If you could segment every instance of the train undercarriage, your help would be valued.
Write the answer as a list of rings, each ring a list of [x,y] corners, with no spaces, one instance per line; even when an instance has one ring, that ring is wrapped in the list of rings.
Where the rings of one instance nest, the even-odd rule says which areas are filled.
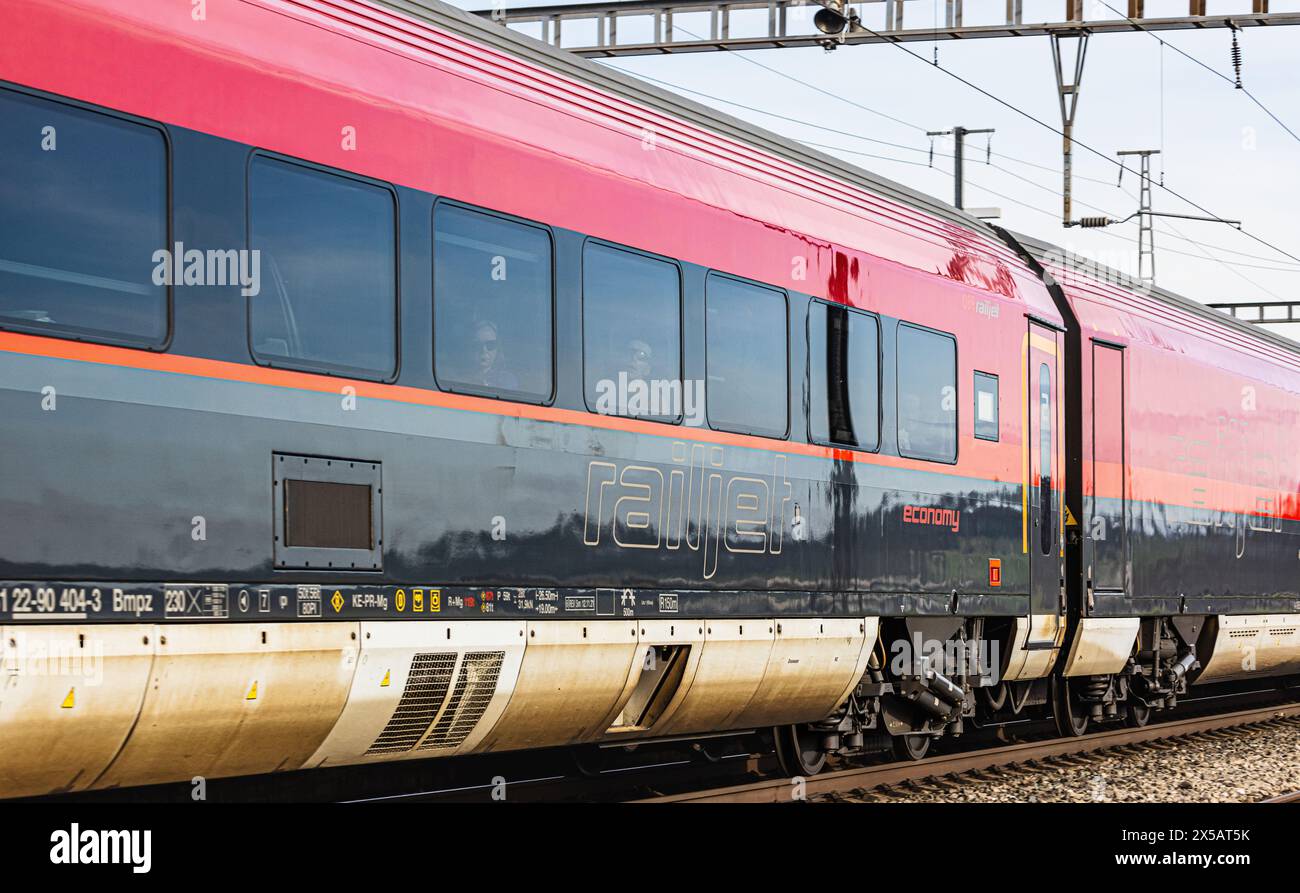
[[[1189,686],[1220,682],[1270,687],[1300,671],[1300,616],[1290,614],[1117,619],[1061,626],[1037,648],[1026,618],[894,617],[876,618],[541,621],[427,621],[186,624],[9,625],[3,628],[6,695],[0,702],[0,730],[11,743],[0,777],[0,795],[13,797],[133,787],[202,777],[212,779],[451,757],[507,759],[549,748],[569,749],[589,771],[600,771],[599,756],[678,747],[715,762],[725,756],[752,755],[757,732],[790,776],[815,775],[830,761],[882,756],[915,761],[949,740],[1007,741],[1027,735],[1080,735],[1092,728],[1127,723],[1138,727],[1189,698]]]
[[[1034,679],[1006,679],[1010,641],[1005,621],[980,618],[942,622],[882,621],[882,644],[893,631],[892,647],[877,643],[864,677],[837,712],[819,723],[773,728],[774,748],[785,772],[804,776],[820,772],[831,756],[848,757],[885,753],[900,759],[922,759],[942,738],[954,739],[973,731],[993,732],[1003,739],[1014,726],[1051,724],[1060,736],[1079,736],[1100,725],[1146,726],[1155,714],[1172,709],[1188,694],[1192,680],[1244,679],[1259,669],[1260,647],[1256,640],[1225,651],[1217,617],[1142,618],[1131,652],[1116,672],[1065,676],[1067,656],[1061,656],[1051,672]],[[1278,642],[1271,650],[1273,672],[1300,669],[1295,644]],[[928,653],[918,655],[910,644],[920,640],[918,626],[949,634],[940,642],[931,638]],[[1221,671],[1238,657],[1241,665],[1238,672]],[[1206,678],[1205,662],[1222,670]],[[887,660],[889,653],[910,655],[909,660]],[[1283,627],[1280,640],[1295,636]]]

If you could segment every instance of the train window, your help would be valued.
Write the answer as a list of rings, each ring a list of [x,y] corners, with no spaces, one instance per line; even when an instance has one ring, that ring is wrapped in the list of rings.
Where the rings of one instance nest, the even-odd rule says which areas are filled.
[[[741,281],[716,273],[709,273],[706,286],[706,357],[707,375],[706,398],[708,420],[713,427],[742,433],[784,437],[788,427],[788,330],[786,297],[782,291]]]
[[[956,340],[952,336],[906,324],[900,324],[897,337],[898,351],[898,442],[901,455],[910,458],[952,463],[957,459],[957,407]]]
[[[153,127],[20,93],[0,90],[0,326],[144,346],[161,346],[168,332],[168,291],[165,279],[172,269],[162,256],[168,246],[167,146],[162,132]]]
[[[999,422],[999,376],[976,371],[974,375],[975,413],[974,433],[976,438],[991,441],[998,441],[1000,437]]]
[[[879,369],[880,357],[878,320],[874,316],[840,306],[815,301],[811,304],[808,324],[810,395],[810,433],[812,441],[843,445],[873,451],[879,447]]]
[[[258,155],[253,160],[249,175],[249,245],[258,252],[262,283],[258,294],[249,298],[249,330],[252,352],[258,360],[272,365],[384,378],[396,371],[396,233],[394,196],[387,188],[299,164]]]
[[[435,373],[440,386],[449,390],[534,402],[547,402],[552,395],[553,358],[552,244],[548,229],[440,201],[434,211],[434,301]]]
[[[588,408],[596,412],[674,421],[683,415],[681,372],[681,287],[678,267],[672,263],[597,243],[587,243],[583,256],[583,320],[585,387]]]

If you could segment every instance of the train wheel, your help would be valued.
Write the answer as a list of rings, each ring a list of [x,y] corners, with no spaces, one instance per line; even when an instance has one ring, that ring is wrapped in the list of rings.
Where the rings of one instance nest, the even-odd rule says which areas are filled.
[[[1127,706],[1127,713],[1126,722],[1130,727],[1139,728],[1146,726],[1149,722],[1151,717],[1152,711],[1150,706],[1135,699],[1131,699]]]
[[[796,725],[774,727],[773,731],[777,757],[783,772],[790,777],[809,777],[817,774],[826,766],[827,754],[821,745],[820,735]]]
[[[918,761],[926,757],[930,749],[932,738],[927,735],[902,735],[893,737],[893,750],[896,758],[900,760],[913,761]]]
[[[1086,733],[1088,726],[1088,714],[1079,712],[1079,706],[1074,700],[1071,694],[1068,680],[1059,676],[1052,676],[1053,713],[1058,733],[1064,737],[1079,737]]]
[[[977,691],[982,695],[991,713],[995,714],[1001,711],[1006,705],[1008,697],[1008,688],[1006,682],[1001,682],[994,686],[981,688]]]

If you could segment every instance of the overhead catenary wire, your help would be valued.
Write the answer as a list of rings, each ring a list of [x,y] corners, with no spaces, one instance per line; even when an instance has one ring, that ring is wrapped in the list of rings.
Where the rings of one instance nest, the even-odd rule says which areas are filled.
[[[945,74],[1008,109],[1057,135],[1063,136],[1062,131],[941,65],[936,60],[932,65]],[[832,92],[827,95],[878,116],[925,133],[925,129],[915,124],[866,106]],[[738,55],[745,61],[809,89],[823,92],[814,85],[760,63],[746,55]],[[1237,225],[1236,230],[1254,241],[1300,264],[1300,258]],[[1157,185],[1164,191],[1211,217],[1219,217],[1202,206],[1162,183]],[[1074,142],[1089,152],[1111,164],[1120,164],[1116,160],[1085,143],[1074,138]],[[900,43],[885,40],[919,61],[926,62],[918,54]],[[992,194],[1023,206],[1021,202],[991,190],[985,189]],[[858,27],[880,38],[877,32],[859,23]],[[682,28],[683,33],[699,38],[686,29]],[[1173,252],[1193,257],[1198,257],[1185,252]],[[1221,264],[1227,266],[1228,262],[1219,260]],[[882,156],[886,161],[891,159]],[[1042,209],[1033,208],[1036,212]]]
[[[1200,254],[1163,246],[1160,251],[1200,261],[1211,262],[1227,268],[1235,273],[1234,267],[1239,267],[1284,273],[1300,273],[1300,267],[1255,264],[1224,260],[1209,254],[1208,249],[1224,253],[1242,254],[1220,246],[1207,244],[1188,238],[1176,229],[1165,234],[1202,249]],[[811,141],[799,140],[806,145],[829,151],[864,157],[915,167],[925,168],[929,166],[923,162]],[[1050,217],[1056,217],[1055,213],[1032,203],[998,191],[968,177],[967,184],[1027,210]],[[1132,244],[1132,239],[1115,232],[1104,230],[1093,230],[1096,235]],[[1000,168],[1004,172],[1046,191],[1056,194],[1053,189]],[[1265,293],[1276,298],[1274,293],[1247,278],[1242,277]],[[1081,201],[1084,206],[1101,212],[1105,210]],[[1259,256],[1247,254],[1243,256],[1261,260],[1270,260]]]
[[[942,65],[934,64],[933,67],[991,100],[1059,136],[1065,137],[1062,130],[1044,121]],[[1300,264],[1300,257],[1237,225],[1237,230],[1250,239]],[[1206,215],[1217,219],[1222,217],[1168,186],[1161,184],[1152,184]],[[867,26],[859,24],[862,29],[926,65],[932,65],[903,43],[889,40]],[[1071,142],[1111,164],[1118,165],[1116,160],[1073,136]]]
[[[805,140],[798,140],[804,145],[829,151],[840,152],[868,158],[881,160],[924,168],[931,166],[924,162],[856,150]]]
[[[1257,98],[1250,90],[1241,84],[1239,76],[1235,79],[1225,75],[1200,59],[1190,54],[1146,28],[1138,21],[1128,16],[1104,0],[1097,0],[1106,8],[1130,22],[1135,28],[1147,34],[1160,43],[1162,47],[1168,47],[1236,89],[1238,89],[1294,139],[1300,143],[1300,136]],[[1233,27],[1232,30],[1235,49],[1238,29]],[[1234,54],[1234,62],[1239,63],[1239,49]]]
[[[687,87],[638,72],[635,77],[655,83],[675,91],[701,97],[709,100],[788,122],[851,138],[893,147],[910,151],[925,152],[925,149],[871,137],[827,126],[753,106],[734,100],[724,98],[699,90]],[[902,121],[882,112],[875,113],[896,121]],[[902,122],[907,126],[919,130],[923,129],[909,122]]]
[[[937,58],[933,63],[929,63],[911,49],[900,42],[887,40],[879,33],[855,20],[855,26],[871,34],[921,62],[928,64],[991,100],[1059,136],[1065,136],[1060,129],[1021,109],[991,92],[939,64]],[[832,91],[827,95],[873,114],[924,133],[926,129],[915,124],[868,107]],[[1238,224],[1235,228],[1248,238],[1300,264],[1300,257],[1247,230]],[[738,58],[807,88],[824,93],[819,87],[758,62],[744,54],[736,54]],[[1160,183],[1154,185],[1210,217],[1221,218],[1198,203],[1164,184],[1162,175]],[[1111,164],[1120,164],[1116,160],[1076,138],[1072,138],[1073,143]],[[678,29],[689,36],[702,39],[678,24]]]
[[[1159,181],[1162,186],[1164,183],[1166,150],[1165,139],[1165,45],[1162,41],[1160,48],[1159,64],[1160,80],[1159,94],[1160,98],[1159,129],[1159,145],[1160,151],[1159,155],[1160,173]]]
[[[930,151],[925,148],[906,145],[835,128],[728,99],[638,72],[635,76],[676,91],[802,126],[855,139],[924,154]],[[998,151],[992,151],[991,156],[1053,173],[1060,173],[1056,168]],[[1111,182],[1103,179],[1076,174],[1077,179],[1103,185],[1113,186]],[[937,157],[953,158],[949,153],[935,153]],[[920,126],[907,121],[907,126],[920,130]]]
[[[1231,262],[1214,257],[1204,250],[1200,255],[1171,248],[1162,248],[1165,252],[1197,260],[1213,262],[1223,266],[1266,294],[1278,300],[1282,300],[1279,296],[1240,273],[1235,267],[1244,267],[1275,272],[1300,272],[1298,269]],[[1056,213],[992,189],[980,183],[968,179],[967,184],[991,195],[1048,217],[1057,217]],[[1132,240],[1120,234],[1097,229],[1096,234],[1132,244]],[[1176,237],[1199,246],[1203,245],[1184,236],[1170,224],[1166,224]]]
[[[1256,267],[1255,265],[1239,264],[1231,264],[1209,254],[1210,247],[1186,238],[1166,217],[1153,222],[1173,233],[1177,236],[1198,247],[1206,258],[1213,260],[1244,281],[1278,301],[1284,300],[1279,295],[1250,278],[1241,272],[1237,267],[1242,266]],[[1136,201],[1137,197],[1125,188],[1124,192]],[[1187,254],[1187,252],[1176,252],[1182,254]]]
[[[859,109],[901,125],[923,133],[927,130],[924,127],[870,107],[837,93],[831,94],[840,101]],[[824,92],[824,89],[780,70],[764,64],[745,54],[736,54],[735,57],[794,83],[819,92]],[[673,27],[690,37],[697,39],[702,39],[676,22]]]
[[[761,108],[637,72],[636,77],[655,83],[672,90],[800,126],[852,139],[905,151],[951,159],[951,154],[859,134]],[[930,167],[927,163],[816,142],[786,134],[789,138],[813,147],[868,158],[920,167]],[[1055,174],[1059,171],[1051,166],[999,152],[991,152],[992,157]],[[1059,196],[1058,190],[1022,176],[990,160],[988,165],[1007,175]],[[1211,246],[1217,251],[1249,259],[1281,264],[1285,262],[1220,246]],[[1281,272],[1293,272],[1300,269],[1300,261],[1294,269],[1287,266],[1263,266],[1247,264],[1241,266]],[[1116,182],[1075,174],[1078,179],[1114,188]],[[1202,255],[1179,251],[1163,246],[1161,251],[1198,259],[1209,259]],[[1076,198],[1078,204],[1112,217],[1118,216],[1094,205]],[[1203,249],[1205,244],[1175,233],[1172,237]],[[1113,233],[1097,230],[1102,235],[1126,239]],[[1215,258],[1221,264],[1240,263]],[[899,120],[883,113],[877,112],[881,116]],[[917,125],[906,122],[908,126],[920,129]],[[1041,208],[1033,207],[1034,211],[1041,212]]]

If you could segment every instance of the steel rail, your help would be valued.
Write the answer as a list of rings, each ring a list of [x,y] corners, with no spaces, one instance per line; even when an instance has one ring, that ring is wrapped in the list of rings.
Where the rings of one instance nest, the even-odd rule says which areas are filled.
[[[1043,760],[1088,753],[1148,742],[1188,737],[1206,732],[1233,728],[1300,716],[1300,702],[1166,722],[1135,729],[1127,728],[1099,732],[1078,737],[1020,743],[1004,747],[937,756],[918,761],[847,769],[801,779],[781,778],[746,784],[657,797],[633,802],[653,803],[702,802],[729,803],[770,803],[793,802],[824,794],[877,788],[998,768],[1036,763]]]

